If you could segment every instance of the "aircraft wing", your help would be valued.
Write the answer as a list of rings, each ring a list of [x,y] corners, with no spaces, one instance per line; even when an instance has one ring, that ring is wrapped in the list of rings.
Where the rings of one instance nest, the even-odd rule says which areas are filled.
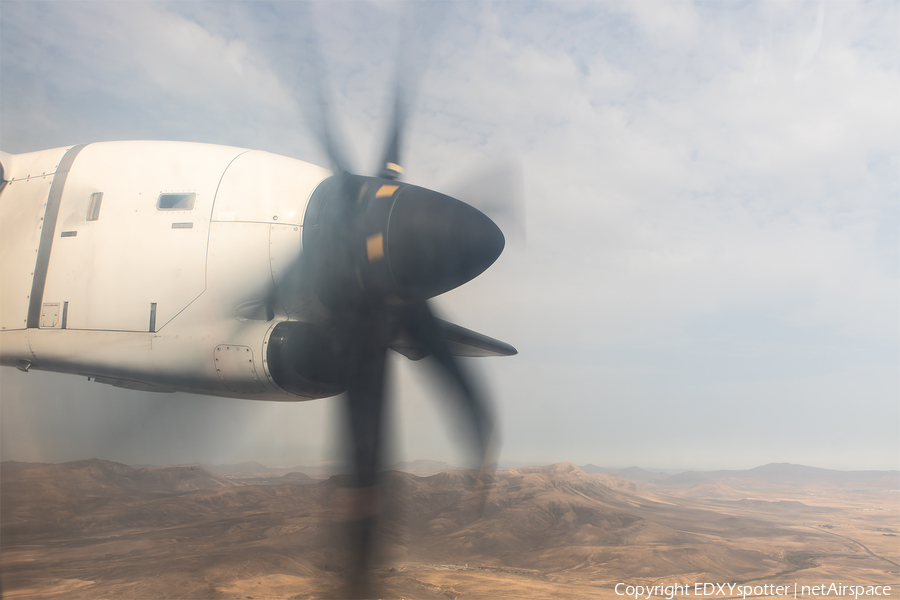
[[[506,343],[441,319],[437,320],[449,346],[451,355],[469,357],[508,356],[517,354],[517,350],[512,346]],[[428,355],[402,330],[392,342],[390,348],[412,360],[416,361],[426,357]]]
[[[97,383],[101,383],[125,389],[162,393],[172,393],[177,390],[162,387],[144,382],[118,378],[101,377],[93,376],[89,376],[88,379]]]

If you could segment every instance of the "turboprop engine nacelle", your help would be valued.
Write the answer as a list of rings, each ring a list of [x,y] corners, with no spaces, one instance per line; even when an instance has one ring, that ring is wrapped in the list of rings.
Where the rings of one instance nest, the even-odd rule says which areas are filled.
[[[402,305],[435,295],[471,279],[487,267],[502,250],[503,237],[489,219],[471,207],[433,191],[374,178],[345,177],[343,185],[326,169],[298,160],[258,151],[196,143],[147,141],[96,143],[18,155],[0,154],[3,182],[0,192],[0,364],[84,375],[96,381],[133,389],[188,392],[253,399],[298,400],[336,395],[346,388],[346,340],[335,327],[334,310],[348,310],[342,301],[376,293]],[[515,354],[511,345],[436,319],[450,353],[467,357]],[[428,354],[402,330],[389,346],[414,361]],[[342,208],[339,186],[361,181],[357,209]],[[361,230],[359,241],[351,233],[371,225],[380,230],[374,236]]]
[[[327,357],[332,347],[322,315],[293,270],[302,252],[302,225],[309,197],[330,172],[312,164],[264,152],[203,144],[151,141],[98,143],[17,155],[2,154],[4,184],[0,196],[0,268],[3,283],[0,307],[0,361],[5,365],[80,374],[125,387],[168,391],[176,389],[216,395],[291,400],[339,393],[333,382],[307,379],[310,356]]]

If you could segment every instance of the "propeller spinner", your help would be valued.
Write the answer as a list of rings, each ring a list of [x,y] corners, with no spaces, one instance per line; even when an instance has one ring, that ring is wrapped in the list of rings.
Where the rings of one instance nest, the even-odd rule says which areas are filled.
[[[339,175],[323,183],[311,198],[304,222],[304,252],[308,255],[317,295],[326,307],[334,309],[351,308],[358,303],[381,301],[396,307],[426,300],[466,283],[487,269],[501,255],[505,242],[501,230],[484,214],[459,200],[428,189],[384,179],[344,175],[344,183]]]

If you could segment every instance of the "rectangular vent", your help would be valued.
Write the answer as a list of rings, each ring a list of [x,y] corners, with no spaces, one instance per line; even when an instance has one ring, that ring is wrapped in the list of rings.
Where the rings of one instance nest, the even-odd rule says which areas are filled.
[[[158,198],[157,206],[158,210],[191,210],[194,205],[196,197],[196,193],[162,193]]]
[[[91,193],[91,197],[86,219],[88,221],[95,221],[99,219],[100,210],[102,201],[103,193],[101,192]]]
[[[61,237],[73,237],[77,236],[77,231],[65,231],[61,232]]]
[[[180,223],[172,223],[172,229],[190,229],[194,226],[192,222],[182,222]]]

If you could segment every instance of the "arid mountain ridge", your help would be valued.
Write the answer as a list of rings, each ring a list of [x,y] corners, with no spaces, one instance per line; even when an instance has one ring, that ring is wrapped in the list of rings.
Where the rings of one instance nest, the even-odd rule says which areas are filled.
[[[395,470],[384,474],[382,522],[383,566],[378,573],[387,597],[614,597],[610,587],[620,581],[653,581],[676,576],[698,581],[788,581],[792,578],[839,574],[843,581],[896,581],[899,572],[897,502],[900,474],[896,471],[846,473],[784,464],[640,483],[612,473],[589,473],[571,463],[497,471],[483,512],[473,472],[453,470],[423,477]],[[340,510],[343,476],[315,481],[292,469],[276,477],[248,464],[230,471],[252,477],[224,477],[197,466],[138,468],[95,459],[59,464],[0,462],[0,552],[3,596],[63,598],[120,597],[328,597],[340,594],[342,563]],[[794,482],[789,475],[799,470],[804,475]]]
[[[803,481],[830,481],[835,483],[866,482],[886,477],[900,480],[900,470],[837,470],[786,463],[770,463],[755,468],[739,470],[688,471],[673,473],[643,469],[639,467],[617,468],[605,468],[590,463],[578,467],[586,473],[596,473],[618,475],[635,482],[662,482],[676,486],[697,484],[724,479],[751,479]],[[300,473],[314,479],[324,479],[337,474],[337,469],[327,465],[300,465],[292,467],[269,467],[256,461],[232,464],[195,464],[179,466],[199,467],[213,474],[232,479],[280,477],[292,473]],[[400,471],[419,476],[429,476],[442,472],[462,469],[442,461],[424,460],[416,460],[395,463],[388,466],[386,470]],[[134,465],[135,469],[148,468],[152,465]],[[500,466],[499,471],[514,468]]]

